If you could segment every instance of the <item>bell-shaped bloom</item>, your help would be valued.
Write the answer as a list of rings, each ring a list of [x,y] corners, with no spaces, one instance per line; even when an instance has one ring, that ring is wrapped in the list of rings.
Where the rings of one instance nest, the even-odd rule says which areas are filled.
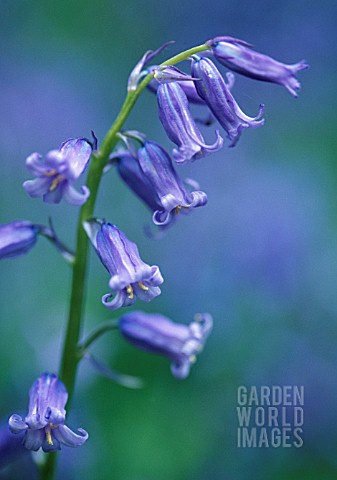
[[[40,226],[32,224],[30,221],[18,220],[7,224],[0,225],[0,259],[18,257],[28,252],[35,244],[37,240],[37,236],[40,229]]]
[[[73,184],[84,171],[87,165],[92,152],[92,147],[86,139],[82,138],[72,138],[61,144],[59,150],[53,150],[48,152],[45,158],[45,163],[41,162],[41,155],[37,153],[31,154],[26,160],[26,165],[29,171],[37,177],[37,179],[25,181],[22,186],[31,197],[43,197],[43,200],[48,203],[59,203],[63,197],[69,203],[75,205],[82,205],[87,199],[90,193],[86,186],[81,186],[81,193],[74,188]]]
[[[188,192],[175,171],[170,157],[166,151],[158,144],[152,141],[146,141],[138,150],[137,156],[140,167],[143,174],[151,184],[157,204],[159,208],[153,212],[153,222],[158,225],[166,225],[170,223],[175,215],[181,212],[188,213],[191,209],[205,205],[207,202],[207,196],[205,192],[201,191],[196,191]]]
[[[207,202],[207,197],[206,193],[199,190],[199,185],[191,179],[185,182],[193,191],[188,191],[174,169],[171,158],[165,150],[155,142],[146,140],[138,135],[138,139],[143,144],[138,150],[128,143],[129,150],[114,152],[110,157],[110,164],[116,164],[119,175],[128,186],[150,209],[153,213],[153,221],[157,226],[166,227],[173,224],[179,213],[187,214],[191,212],[193,208],[204,206]],[[129,135],[126,131],[124,135]]]
[[[168,318],[159,314],[150,314],[139,311],[133,311],[121,317],[119,323],[120,330],[126,339],[137,347],[148,352],[162,355],[168,358],[172,361],[171,369],[172,373],[176,378],[183,379],[187,377],[189,373],[191,365],[195,362],[197,353],[200,353],[208,336],[211,331],[213,322],[212,317],[208,314],[197,314],[193,322],[188,325],[175,323]]]
[[[300,71],[308,68],[308,65],[303,60],[295,64],[288,65],[280,62],[268,56],[252,50],[250,44],[241,40],[226,36],[222,36],[209,40],[206,44],[211,48],[214,55],[218,61],[229,69],[251,78],[264,81],[278,84],[283,86],[295,97],[297,97],[297,91],[301,86],[295,75]]]
[[[213,145],[207,145],[204,140],[202,135],[194,120],[190,111],[187,97],[182,88],[179,84],[173,82],[159,85],[157,92],[157,96],[160,120],[168,136],[178,147],[178,149],[173,149],[172,156],[177,163],[181,164],[198,159],[215,152],[219,150],[223,147],[223,139],[216,130],[217,140]]]
[[[228,137],[231,142],[230,146],[235,146],[244,128],[255,128],[264,124],[264,120],[259,118],[263,115],[264,110],[264,106],[260,104],[260,110],[258,115],[254,118],[248,116],[241,110],[230,91],[233,81],[232,73],[229,78],[230,88],[225,82],[219,71],[209,58],[193,56],[192,61],[192,75],[201,79],[195,82],[195,86],[198,93],[204,100],[215,117],[226,132]]]
[[[62,449],[61,445],[72,447],[77,447],[82,445],[88,438],[88,433],[82,429],[78,429],[79,434],[75,433],[64,424],[66,415],[65,406],[68,398],[68,394],[64,385],[55,374],[44,373],[34,382],[29,392],[29,409],[28,414],[23,420],[18,414],[13,414],[9,419],[9,427],[12,432],[16,434],[24,433],[23,444],[28,450],[37,451],[42,447],[43,451],[48,452]]]
[[[111,290],[116,293],[115,297],[111,294],[107,294],[102,297],[102,303],[108,308],[112,310],[131,305],[136,301],[137,297],[142,301],[149,302],[161,293],[159,285],[163,283],[163,278],[158,266],[150,266],[141,260],[136,244],[128,239],[125,234],[114,225],[93,219],[84,223],[84,227],[99,257],[111,276],[109,283]]]

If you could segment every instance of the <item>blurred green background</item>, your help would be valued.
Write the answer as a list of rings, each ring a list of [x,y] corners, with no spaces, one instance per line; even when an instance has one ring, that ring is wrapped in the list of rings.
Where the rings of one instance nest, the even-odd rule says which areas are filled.
[[[220,153],[179,169],[180,176],[196,178],[208,195],[208,206],[180,219],[161,241],[148,240],[143,230],[151,215],[111,171],[104,179],[96,214],[115,223],[138,243],[143,260],[159,265],[165,277],[162,295],[150,304],[135,304],[137,308],[161,313],[181,323],[189,323],[195,312],[209,311],[215,319],[214,331],[187,380],[180,382],[171,377],[168,361],[135,350],[113,332],[96,343],[94,353],[118,371],[142,377],[147,385],[141,390],[131,391],[97,376],[89,364],[81,365],[72,409],[67,422],[71,428],[85,427],[91,438],[80,450],[64,449],[59,459],[58,479],[170,480],[337,479],[337,454],[336,406],[337,280],[336,53],[337,2],[325,0],[311,6],[306,0],[273,2],[266,0],[249,1],[225,0],[182,2],[87,0],[1,0],[1,129],[1,224],[20,218],[45,224],[50,215],[56,229],[67,244],[73,245],[77,209],[66,204],[50,205],[28,198],[20,184],[30,177],[23,162],[32,151],[46,153],[71,136],[89,136],[92,129],[101,141],[124,99],[128,74],[144,52],[176,39],[161,59],[218,35],[230,35],[251,42],[257,49],[289,64],[306,58],[312,69],[299,75],[303,87],[297,101],[283,88],[237,76],[234,94],[245,113],[256,115],[260,101],[266,104],[265,127],[245,131],[235,149],[224,148]],[[42,237],[27,257],[1,262],[0,415],[4,422],[11,413],[27,411],[29,386],[42,371],[57,371],[69,296],[70,270]],[[303,448],[237,448],[237,387],[241,385],[305,385],[304,442]],[[107,293],[108,276],[95,255],[91,256],[85,332],[111,315],[100,303],[101,294]],[[157,118],[156,98],[145,91],[125,127],[141,130],[167,148],[172,148]],[[36,478],[20,463],[0,475],[7,479]],[[207,140],[214,140],[213,126],[205,133]]]

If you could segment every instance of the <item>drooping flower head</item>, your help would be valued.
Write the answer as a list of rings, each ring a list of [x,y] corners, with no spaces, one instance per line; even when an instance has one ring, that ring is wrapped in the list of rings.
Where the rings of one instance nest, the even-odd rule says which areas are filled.
[[[268,56],[255,51],[251,49],[252,45],[244,41],[230,37],[224,36],[220,36],[205,42],[211,49],[216,59],[223,65],[232,70],[251,78],[282,85],[295,97],[297,97],[297,91],[301,86],[295,75],[300,71],[309,68],[304,60],[291,65],[284,64]]]
[[[152,212],[162,209],[159,198],[151,183],[141,169],[138,159],[138,156],[134,156],[129,150],[120,150],[113,153],[110,157],[110,161],[114,163],[121,178],[134,193],[149,207]]]
[[[123,232],[118,229],[115,225],[94,219],[84,223],[84,227],[101,261],[111,275],[109,286],[116,294],[114,299],[112,294],[107,294],[102,297],[102,303],[108,308],[112,310],[131,305],[136,301],[137,297],[141,300],[146,302],[150,301],[161,293],[159,286],[163,283],[163,278],[157,266],[150,266],[141,260],[138,249],[135,243],[129,240]]]
[[[248,116],[241,110],[230,91],[229,87],[214,64],[210,59],[203,57],[199,57],[194,55],[192,59],[192,75],[201,79],[195,82],[195,86],[198,93],[204,100],[215,117],[226,132],[228,137],[231,142],[230,146],[235,146],[244,128],[255,128],[264,124],[264,120],[259,118],[263,115],[264,109],[263,105],[260,105],[260,110],[258,115],[254,118]],[[229,81],[231,87],[233,83],[232,74],[230,74]]]
[[[178,149],[173,149],[172,155],[175,161],[181,164],[196,160],[219,150],[223,147],[223,139],[216,130],[217,141],[211,145],[206,144],[202,135],[194,120],[190,111],[187,97],[182,87],[176,82],[160,84],[157,90],[158,109],[160,120],[168,136],[178,147]]]
[[[0,225],[0,259],[9,258],[14,258],[22,255],[28,252],[35,244],[37,240],[37,236],[40,229],[40,226],[34,224],[28,221],[22,220],[18,220],[7,224]]]
[[[65,406],[68,398],[68,394],[64,385],[55,374],[44,373],[34,382],[29,392],[29,410],[27,415],[24,420],[17,414],[13,414],[9,419],[9,427],[12,432],[16,434],[24,432],[23,444],[28,450],[37,451],[41,447],[46,452],[60,450],[62,445],[73,447],[81,446],[88,438],[88,433],[82,429],[78,429],[80,434],[76,434],[64,424],[66,415]]]
[[[127,141],[128,150],[124,152],[117,152],[111,155],[111,160],[117,164],[118,172],[122,178],[127,184],[149,207],[153,212],[153,221],[156,225],[165,226],[172,224],[179,213],[189,213],[191,209],[205,205],[207,202],[207,197],[206,193],[199,190],[188,192],[174,169],[171,158],[168,154],[160,145],[155,142],[147,140],[146,137],[138,132],[132,132],[133,138],[136,138],[142,145],[137,149]],[[123,139],[127,138],[130,132],[124,132]],[[195,182],[193,186],[195,189]]]
[[[150,314],[139,311],[133,311],[121,317],[119,323],[120,330],[126,339],[137,347],[148,352],[162,355],[168,358],[172,361],[171,369],[172,373],[176,378],[183,379],[187,377],[189,373],[191,365],[195,362],[197,353],[200,353],[208,336],[211,331],[213,322],[212,317],[208,314],[197,314],[193,322],[189,325],[179,324],[160,314]]]
[[[31,154],[26,160],[26,165],[29,171],[37,177],[37,179],[25,181],[22,186],[31,197],[43,197],[44,202],[51,203],[59,203],[63,197],[69,203],[75,205],[82,205],[87,199],[90,193],[86,186],[81,187],[82,192],[80,194],[72,185],[84,171],[92,152],[92,147],[86,139],[82,138],[72,138],[61,144],[59,150],[52,150],[46,155],[44,164],[41,161],[41,155],[37,153]]]

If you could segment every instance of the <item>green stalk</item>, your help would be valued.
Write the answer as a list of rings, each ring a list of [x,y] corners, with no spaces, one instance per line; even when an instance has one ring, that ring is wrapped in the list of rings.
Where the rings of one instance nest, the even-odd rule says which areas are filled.
[[[95,342],[98,338],[109,331],[113,330],[118,329],[118,320],[116,319],[112,319],[114,320],[106,321],[99,325],[78,345],[79,352],[81,356],[82,357],[86,352],[90,345]]]
[[[129,92],[119,113],[103,141],[99,151],[92,156],[86,184],[90,190],[90,195],[87,201],[81,208],[77,228],[77,236],[75,260],[72,266],[73,270],[70,304],[67,327],[63,347],[59,376],[66,386],[69,395],[68,399],[67,410],[69,409],[74,390],[77,368],[83,352],[78,346],[83,321],[86,289],[86,279],[89,241],[86,233],[83,228],[83,222],[93,216],[98,191],[104,168],[108,161],[111,152],[119,140],[117,135],[123,126],[140,94],[154,76],[150,73],[142,81],[134,91]],[[40,469],[40,480],[53,480],[55,472],[57,454],[53,453],[48,455],[44,464]],[[209,49],[206,45],[201,45],[185,51],[165,61],[161,65],[172,65],[184,60],[194,54]]]

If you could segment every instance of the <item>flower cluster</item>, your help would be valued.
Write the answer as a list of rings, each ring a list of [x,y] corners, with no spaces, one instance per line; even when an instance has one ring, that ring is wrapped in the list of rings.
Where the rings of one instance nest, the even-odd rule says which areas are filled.
[[[220,124],[230,141],[230,146],[235,146],[238,141],[243,130],[249,128],[255,128],[263,125],[264,104],[260,105],[258,114],[254,117],[250,117],[241,110],[231,91],[235,80],[234,75],[230,72],[226,73],[227,83],[213,61],[209,57],[193,55],[191,59],[191,76],[170,67],[154,66],[148,68],[146,72],[153,72],[154,78],[149,85],[149,89],[157,95],[160,120],[170,140],[177,145],[178,149],[173,149],[172,156],[177,163],[183,164],[197,159],[217,151],[222,148],[224,142],[216,130],[217,140],[213,145],[205,144],[203,137],[194,120],[189,108],[189,104],[197,104],[206,106],[214,119]],[[223,36],[208,40],[205,44],[215,59],[231,70],[254,79],[284,85],[296,98],[300,85],[296,77],[296,73],[309,67],[303,60],[293,65],[286,65],[267,56],[250,49],[251,45],[241,40]]]
[[[300,86],[295,74],[308,66],[302,61],[293,65],[286,65],[262,54],[252,51],[247,42],[229,37],[215,37],[192,51],[199,53],[189,57],[191,51],[185,52],[185,58],[191,61],[191,71],[187,74],[167,62],[162,65],[146,66],[167,44],[154,51],[147,51],[131,72],[128,83],[128,97],[119,116],[98,151],[95,135],[93,144],[84,138],[72,138],[62,143],[59,149],[49,151],[43,163],[41,155],[33,152],[26,160],[27,169],[37,178],[23,182],[23,188],[32,197],[42,197],[44,202],[57,204],[63,199],[72,205],[83,206],[80,213],[76,255],[67,249],[57,236],[51,224],[47,227],[25,220],[19,220],[0,226],[0,259],[17,257],[30,251],[37,242],[38,234],[47,237],[74,268],[72,299],[67,335],[64,352],[72,370],[69,392],[73,389],[78,359],[84,357],[91,343],[109,329],[105,324],[82,343],[79,338],[84,291],[88,238],[103,265],[109,273],[108,285],[112,292],[102,296],[102,304],[111,311],[132,306],[137,301],[150,302],[160,295],[163,277],[158,266],[145,263],[140,256],[137,245],[113,223],[92,216],[101,175],[115,166],[120,178],[151,210],[153,223],[162,230],[174,224],[179,214],[187,214],[207,204],[207,195],[194,180],[182,181],[173,164],[187,164],[220,151],[224,145],[221,129],[225,132],[231,146],[235,147],[244,129],[262,127],[264,107],[261,103],[256,117],[247,116],[239,106],[232,93],[235,79],[233,73],[227,71],[226,80],[210,57],[234,71],[252,78],[284,85],[295,97]],[[186,379],[197,356],[202,350],[214,323],[209,313],[197,314],[189,325],[177,323],[160,314],[132,311],[121,316],[118,322],[119,331],[128,342],[142,350],[164,356],[170,360],[172,374],[179,379]],[[81,428],[78,435],[65,425],[65,408],[68,398],[66,387],[55,374],[43,373],[33,384],[29,393],[29,412],[24,419],[15,413],[9,418],[9,427],[12,433],[22,437],[23,444],[28,450],[48,452],[58,450],[64,445],[74,447],[83,445],[89,434]],[[170,155],[157,141],[149,140],[145,134],[135,130],[121,130],[120,118],[127,118],[136,97],[146,85],[156,94],[159,119],[169,139],[175,144]],[[85,170],[93,156],[88,176],[91,193],[85,184],[79,193],[73,186]],[[213,144],[205,140],[201,123],[220,125],[213,133]],[[207,111],[207,122],[202,122],[194,117],[192,105],[197,105]],[[120,141],[124,146],[112,149]],[[75,326],[70,324],[75,315]],[[207,55],[198,55],[203,49]],[[119,378],[113,374],[109,377]]]

